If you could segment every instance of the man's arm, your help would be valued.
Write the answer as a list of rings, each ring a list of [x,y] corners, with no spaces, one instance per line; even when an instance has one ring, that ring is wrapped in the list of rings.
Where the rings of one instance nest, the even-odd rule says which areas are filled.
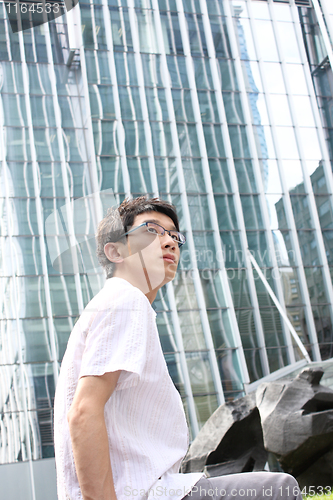
[[[107,373],[101,376],[92,376],[82,377],[79,381],[71,407],[67,415],[77,475],[84,500],[117,500],[113,480],[110,459],[110,452],[104,414],[104,407],[114,390],[121,371]]]

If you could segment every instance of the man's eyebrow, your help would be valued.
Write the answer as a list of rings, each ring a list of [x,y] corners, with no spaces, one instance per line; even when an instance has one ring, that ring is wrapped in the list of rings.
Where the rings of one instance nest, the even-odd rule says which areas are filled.
[[[155,219],[150,219],[143,222],[151,222],[155,223],[159,225],[161,225],[160,221],[159,221]],[[169,230],[172,230],[177,231],[177,228],[173,225],[171,229]]]

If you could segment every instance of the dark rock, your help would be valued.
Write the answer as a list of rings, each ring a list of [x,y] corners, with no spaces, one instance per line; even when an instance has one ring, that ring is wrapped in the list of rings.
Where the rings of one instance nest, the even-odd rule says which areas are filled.
[[[220,406],[205,424],[190,447],[182,465],[182,472],[204,471],[211,476],[254,471],[263,469],[269,456],[269,461],[274,470],[284,470],[297,478],[301,486],[325,487],[333,485],[333,391],[319,384],[324,370],[306,368],[293,380],[282,380],[261,384],[256,392]]]
[[[182,464],[182,472],[199,472],[205,470],[208,476],[214,476],[242,472],[250,472],[256,470],[262,470],[267,460],[267,453],[264,448],[259,412],[256,406],[255,394],[250,394],[243,398],[222,405],[216,410],[203,427],[192,444]]]
[[[329,485],[333,482],[332,467],[323,457],[333,449],[333,391],[319,384],[324,372],[320,369],[313,369],[307,368],[294,379],[290,381],[282,380],[271,383],[264,383],[256,390],[257,406],[259,410],[261,419],[265,449],[275,454],[284,470],[297,478],[302,485],[327,486],[327,478],[331,477]],[[315,465],[319,459],[322,466]],[[304,480],[311,477],[312,483]]]

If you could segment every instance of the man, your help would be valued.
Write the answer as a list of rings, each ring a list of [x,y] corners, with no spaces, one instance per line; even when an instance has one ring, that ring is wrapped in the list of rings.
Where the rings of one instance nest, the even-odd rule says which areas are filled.
[[[180,248],[185,242],[185,238],[179,231],[178,217],[173,206],[163,200],[141,198],[124,201],[118,209],[110,209],[99,225],[97,233],[97,255],[106,272],[107,279],[104,287],[87,306],[73,329],[63,361],[55,398],[55,447],[59,500],[115,500],[155,498],[171,499],[192,498],[212,498],[212,492],[216,487],[215,498],[245,496],[236,489],[258,488],[256,498],[262,498],[267,487],[276,486],[272,498],[297,498],[297,484],[291,476],[281,474],[257,473],[206,479],[201,473],[179,474],[178,469],[188,447],[188,432],[181,399],[169,375],[159,340],[155,319],[156,314],[151,306],[160,288],[174,278],[180,257]]]

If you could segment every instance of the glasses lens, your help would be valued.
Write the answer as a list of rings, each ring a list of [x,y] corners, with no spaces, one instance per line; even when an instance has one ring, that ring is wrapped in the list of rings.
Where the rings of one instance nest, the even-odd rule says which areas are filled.
[[[152,223],[147,223],[147,228],[148,232],[149,232],[153,234],[159,235],[163,235],[164,231],[164,229],[160,226],[158,224]]]
[[[184,235],[180,233],[178,233],[178,238],[179,246],[182,246],[186,241],[186,239]]]
[[[153,223],[149,222],[148,224],[147,222],[147,231],[153,234],[160,235],[158,236],[162,236],[166,233],[163,227],[155,223]],[[180,233],[176,231],[170,231],[170,235],[173,240],[178,243],[179,247],[180,246],[184,244],[186,240],[185,236]]]

